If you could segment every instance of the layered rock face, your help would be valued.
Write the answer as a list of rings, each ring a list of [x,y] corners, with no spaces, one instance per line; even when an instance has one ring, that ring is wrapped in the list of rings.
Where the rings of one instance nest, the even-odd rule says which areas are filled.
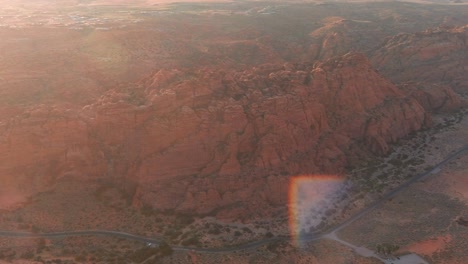
[[[401,84],[399,87],[408,93],[423,106],[426,111],[433,112],[450,112],[455,111],[467,105],[467,102],[460,95],[456,93],[448,86],[440,85],[436,84],[420,83],[413,83],[409,83]]]
[[[324,20],[324,25],[310,33],[309,45],[307,51],[307,59],[312,60],[322,60],[329,59],[335,56],[343,55],[352,50],[362,52],[366,54],[371,54],[371,51],[380,43],[382,39],[386,37],[388,33],[379,24],[372,21],[344,19],[340,17],[331,17]]]
[[[66,106],[49,106],[42,105],[30,108],[8,119],[3,119],[0,123],[0,147],[2,154],[0,161],[0,176],[1,180],[0,191],[0,207],[7,208],[15,205],[17,201],[23,202],[27,196],[52,187],[56,179],[67,175],[97,177],[105,172],[103,158],[100,152],[89,139],[89,128],[85,121],[78,116],[74,111],[67,110]]]
[[[94,103],[78,111],[66,111],[67,106],[43,106],[33,107],[0,124],[0,148],[9,154],[0,160],[0,175],[18,194],[27,195],[43,190],[58,178],[69,176],[90,179],[103,178],[121,183],[123,188],[131,182],[137,186],[132,198],[135,205],[148,204],[157,209],[202,214],[214,214],[223,218],[254,217],[275,214],[273,209],[286,203],[289,176],[319,173],[337,173],[363,155],[387,152],[389,143],[431,124],[430,116],[420,103],[375,72],[364,55],[356,52],[313,65],[305,64],[266,64],[243,71],[204,70],[200,71],[161,70],[130,90],[120,89],[110,90]]]
[[[190,81],[190,85],[181,83],[174,88],[151,90],[153,105],[163,105],[160,113],[169,116],[170,123],[159,129],[153,127],[146,131],[153,131],[153,138],[168,145],[160,147],[165,150],[143,159],[136,174],[141,182],[136,198],[157,208],[194,211],[200,213],[211,213],[214,209],[230,208],[224,212],[219,212],[218,216],[241,209],[241,215],[254,215],[273,211],[264,209],[286,204],[288,176],[321,172],[336,173],[351,161],[348,157],[361,155],[368,150],[384,154],[388,149],[388,143],[430,124],[430,118],[416,100],[406,96],[394,86],[372,70],[366,58],[359,54],[349,54],[312,67],[305,65],[269,65],[234,74],[223,74],[223,78],[201,77],[197,82],[206,83],[202,89],[188,90],[186,96],[181,95],[184,87],[201,87]],[[178,96],[182,102],[169,111],[164,102],[176,100]],[[215,78],[222,82],[209,83]]]
[[[468,77],[466,77],[468,56],[468,25],[458,27],[430,29],[420,33],[412,34],[401,34],[388,38],[373,54],[371,60],[373,64],[384,76],[388,76],[391,80],[398,83],[418,80],[419,82],[434,83],[449,85],[455,90],[461,93],[468,84]]]

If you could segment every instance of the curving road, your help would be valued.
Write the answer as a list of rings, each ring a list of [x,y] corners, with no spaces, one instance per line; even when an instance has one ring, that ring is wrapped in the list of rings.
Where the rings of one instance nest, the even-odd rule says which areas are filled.
[[[320,240],[326,238],[332,239],[336,236],[336,232],[348,226],[370,212],[401,191],[414,183],[441,169],[441,167],[462,154],[468,150],[467,144],[456,152],[450,155],[429,170],[412,178],[395,189],[389,192],[382,197],[351,217],[345,221],[329,229],[314,233],[304,235],[300,238],[305,242],[310,242]],[[100,230],[65,231],[61,232],[39,233],[8,231],[0,231],[0,237],[23,238],[54,238],[80,236],[105,236],[114,237],[149,243],[158,244],[163,241],[160,239],[147,237],[118,231]],[[271,243],[277,241],[286,241],[291,239],[291,236],[279,236],[273,238],[260,240],[231,247],[217,248],[199,248],[176,246],[172,246],[173,250],[184,251],[191,251],[213,253],[223,253],[244,250],[254,249]]]
[[[122,238],[137,241],[149,243],[159,243],[162,241],[157,239],[135,235],[128,233],[116,231],[100,230],[84,230],[82,231],[68,231],[58,232],[42,233],[20,232],[4,231],[0,231],[0,237],[23,238],[57,238],[61,237],[82,236],[108,236]]]
[[[391,191],[386,194],[379,199],[372,203],[368,206],[345,221],[340,224],[329,229],[318,233],[305,235],[304,239],[315,240],[314,236],[318,235],[322,237],[325,235],[338,231],[346,227],[351,224],[378,207],[401,191],[405,189],[415,182],[417,182],[438,171],[446,164],[459,156],[468,150],[468,145],[464,145],[463,147],[454,153],[451,154],[442,161],[434,166],[429,170],[425,172],[413,177],[407,181]]]

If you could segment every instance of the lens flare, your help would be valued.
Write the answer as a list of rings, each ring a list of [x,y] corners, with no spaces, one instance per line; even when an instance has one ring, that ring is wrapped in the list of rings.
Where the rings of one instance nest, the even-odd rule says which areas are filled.
[[[289,224],[291,237],[298,247],[301,241],[301,235],[309,233],[318,227],[323,221],[333,208],[334,203],[338,200],[344,191],[345,183],[344,179],[338,176],[332,175],[305,175],[301,176],[296,176],[291,178],[289,188]]]

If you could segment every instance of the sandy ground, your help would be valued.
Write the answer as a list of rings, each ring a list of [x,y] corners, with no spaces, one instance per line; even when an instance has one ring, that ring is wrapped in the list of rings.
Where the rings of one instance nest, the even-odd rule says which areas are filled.
[[[27,201],[27,200],[24,196],[13,191],[5,190],[0,189],[0,210],[12,210],[12,209],[20,207],[21,205]]]
[[[444,235],[446,236],[442,236],[436,237],[432,239],[422,241],[411,244],[404,248],[403,251],[405,251],[405,250],[419,254],[426,255],[431,255],[438,251],[439,251],[443,250],[446,246],[447,243],[451,242],[452,238],[451,235]]]
[[[458,224],[455,220],[461,217],[468,218],[468,153],[465,154],[447,164],[438,171],[419,182],[412,185],[398,194],[380,207],[343,230],[338,234],[340,238],[357,246],[361,245],[375,250],[377,244],[384,243],[391,243],[401,246],[395,255],[404,255],[411,252],[418,254],[430,263],[466,263],[466,252],[468,252],[468,228]],[[426,149],[425,158],[426,163],[435,164],[446,155],[460,148],[468,143],[468,119],[465,112],[464,118],[458,123],[444,129],[431,138]],[[440,122],[448,117],[443,115],[436,118],[436,122]]]
[[[454,163],[450,164],[450,168],[447,170],[443,170],[431,179],[427,183],[423,188],[429,192],[433,192],[442,193],[450,196],[456,199],[463,201],[468,207],[468,166],[465,164],[468,164],[468,156],[464,156],[455,161]]]

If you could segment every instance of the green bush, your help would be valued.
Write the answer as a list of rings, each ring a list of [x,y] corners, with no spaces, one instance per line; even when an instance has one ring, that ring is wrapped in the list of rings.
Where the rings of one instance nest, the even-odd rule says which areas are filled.
[[[172,247],[170,247],[170,245],[163,241],[163,242],[160,243],[159,248],[160,253],[162,257],[167,256],[168,256],[172,255],[173,251]]]

